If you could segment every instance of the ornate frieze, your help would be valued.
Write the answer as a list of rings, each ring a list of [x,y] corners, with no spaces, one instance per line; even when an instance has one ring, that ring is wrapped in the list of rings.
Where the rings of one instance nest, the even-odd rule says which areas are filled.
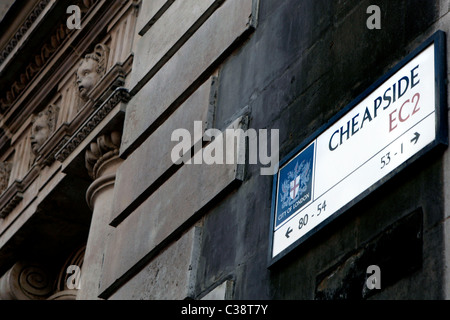
[[[12,84],[9,90],[6,90],[5,96],[0,97],[0,109],[3,113],[11,106],[21,93],[28,85],[34,77],[44,66],[53,54],[59,47],[68,35],[69,31],[64,24],[60,24],[53,35],[51,36],[49,41],[42,46],[39,54],[35,55],[33,60],[29,62],[23,71]]]
[[[47,139],[50,137],[51,133],[55,130],[57,118],[59,107],[54,105],[50,105],[43,111],[36,115],[32,118],[31,141],[31,149],[35,156],[39,155],[39,150]]]
[[[23,198],[23,193],[21,192],[16,192],[10,197],[5,197],[5,201],[4,202],[3,199],[4,198],[2,195],[2,200],[1,199],[2,204],[3,202],[6,204],[2,206],[1,205],[0,214],[0,218],[5,218],[19,203]]]
[[[4,112],[12,105],[22,92],[46,64],[67,38],[73,30],[68,29],[66,25],[66,21],[62,20],[57,26],[46,42],[42,46],[39,51],[34,57],[18,75],[16,79],[7,90],[6,89],[1,97],[0,95],[0,112]],[[85,12],[97,2],[97,0],[78,0],[76,4],[80,6],[83,12]],[[17,43],[17,41],[13,41],[9,46],[7,51],[11,52]],[[2,55],[6,58],[9,53],[2,52]]]
[[[123,102],[129,102],[130,96],[128,90],[124,88],[117,88],[105,102],[99,107],[95,111],[80,127],[75,134],[70,137],[66,144],[56,153],[55,157],[58,161],[63,162],[81,143],[94,129],[110,112],[118,103]]]
[[[0,54],[0,66],[4,62],[9,55],[14,49],[22,38],[29,30],[30,28],[46,7],[50,2],[50,0],[40,0],[22,24],[17,30],[15,34],[13,35],[5,46],[2,50]]]
[[[15,180],[1,193],[0,198],[0,219],[5,217],[22,201],[24,192],[35,179],[39,173],[39,166],[34,165],[21,180]]]
[[[12,167],[12,163],[8,162],[0,162],[0,194],[8,187],[10,175]]]

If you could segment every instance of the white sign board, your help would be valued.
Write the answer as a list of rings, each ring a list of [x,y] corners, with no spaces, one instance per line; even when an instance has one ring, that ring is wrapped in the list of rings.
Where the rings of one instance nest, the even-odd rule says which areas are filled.
[[[274,181],[274,195],[272,213],[271,259],[274,259],[288,248],[300,243],[302,239],[314,232],[317,228],[335,216],[357,199],[369,193],[374,185],[380,184],[394,174],[396,170],[426,148],[436,142],[438,133],[439,115],[436,92],[435,43],[433,42],[401,67],[378,84],[356,102],[349,105],[348,111],[295,154],[282,162]]]

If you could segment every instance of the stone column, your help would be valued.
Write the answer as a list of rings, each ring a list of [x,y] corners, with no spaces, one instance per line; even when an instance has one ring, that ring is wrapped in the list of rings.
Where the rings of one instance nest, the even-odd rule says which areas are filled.
[[[99,289],[101,279],[104,253],[106,246],[108,236],[113,228],[109,224],[111,217],[111,213],[114,187],[116,172],[122,161],[118,156],[120,144],[121,136],[120,132],[114,132],[100,136],[96,141],[91,143],[85,155],[86,164],[89,174],[94,180],[88,189],[86,199],[93,212],[83,265],[81,272],[80,289],[77,296],[77,300],[85,300],[98,299]]]

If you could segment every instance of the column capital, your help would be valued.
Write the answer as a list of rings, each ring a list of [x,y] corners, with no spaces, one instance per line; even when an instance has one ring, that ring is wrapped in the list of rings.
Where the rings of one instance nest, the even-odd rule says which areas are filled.
[[[115,131],[99,136],[95,141],[91,142],[85,154],[85,165],[90,177],[95,180],[96,179],[107,171],[107,163],[113,162],[118,158],[121,139],[121,133],[117,131]]]
[[[52,292],[53,288],[53,281],[48,271],[42,265],[35,263],[19,261],[0,278],[0,300],[43,300],[48,298]]]

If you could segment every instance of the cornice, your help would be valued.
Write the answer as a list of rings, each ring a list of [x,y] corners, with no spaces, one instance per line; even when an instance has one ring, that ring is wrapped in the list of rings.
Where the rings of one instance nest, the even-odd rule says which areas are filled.
[[[75,133],[64,145],[60,150],[56,152],[55,159],[63,163],[65,160],[97,126],[109,113],[118,103],[122,102],[127,103],[130,99],[129,91],[125,88],[121,87],[116,89],[104,103],[94,111],[91,115],[81,126]]]
[[[1,50],[0,53],[0,66],[5,62],[6,58],[10,55],[20,42],[23,37],[30,29],[41,14],[50,2],[52,0],[40,0],[35,6],[23,23],[20,26]]]
[[[5,114],[8,110],[20,96],[27,87],[35,78],[46,65],[48,61],[52,59],[54,55],[62,46],[73,31],[68,29],[65,21],[65,17],[62,17],[51,34],[47,38],[43,43],[38,53],[34,55],[34,58],[18,72],[16,77],[6,88],[0,97],[0,113]],[[84,11],[87,11],[93,7],[99,0],[90,0],[86,1],[78,0],[74,3],[83,7]],[[12,52],[19,42],[14,41],[6,50]],[[40,15],[33,15],[35,20]],[[29,31],[24,28],[23,32],[26,33]],[[13,63],[13,60],[9,59],[9,63]],[[41,11],[45,10],[46,4]],[[7,54],[5,58],[6,59],[9,54]],[[0,64],[0,67],[5,67]],[[15,36],[23,37],[19,35]]]
[[[38,176],[40,169],[37,165],[34,165],[24,178],[21,181],[17,180],[12,183],[0,196],[0,218],[6,217],[17,205],[23,198],[23,193],[36,178]]]

